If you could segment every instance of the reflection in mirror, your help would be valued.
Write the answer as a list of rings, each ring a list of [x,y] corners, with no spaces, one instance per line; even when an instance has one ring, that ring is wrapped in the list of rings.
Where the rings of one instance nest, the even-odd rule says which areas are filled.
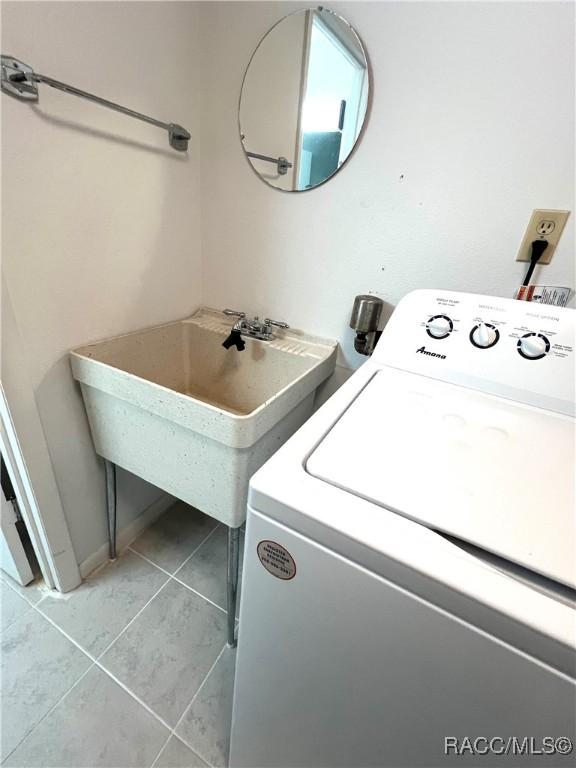
[[[352,27],[341,17],[325,8],[297,12],[283,19],[271,29],[259,44],[247,68],[241,92],[239,115],[241,141],[248,160],[258,175],[271,186],[287,191],[302,191],[318,186],[335,174],[350,155],[362,129],[367,109],[369,82],[367,59],[361,42]]]

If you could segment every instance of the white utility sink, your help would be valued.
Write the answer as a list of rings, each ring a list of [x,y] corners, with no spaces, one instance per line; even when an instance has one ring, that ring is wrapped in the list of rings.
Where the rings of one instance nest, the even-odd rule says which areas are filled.
[[[109,461],[141,477],[235,529],[245,521],[248,479],[312,413],[315,389],[334,371],[337,343],[292,331],[279,331],[276,338],[267,342],[244,337],[245,351],[225,350],[221,344],[231,331],[231,319],[219,311],[203,308],[189,318],[84,346],[71,352],[73,376],[80,382],[96,452]]]

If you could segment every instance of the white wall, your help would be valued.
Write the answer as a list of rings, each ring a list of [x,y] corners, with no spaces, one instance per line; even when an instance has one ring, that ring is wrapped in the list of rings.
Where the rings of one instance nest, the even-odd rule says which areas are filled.
[[[511,296],[526,268],[514,260],[533,207],[574,209],[574,9],[571,3],[387,2],[331,3],[355,26],[369,53],[373,79],[371,110],[360,146],[343,170],[327,184],[310,192],[287,194],[270,189],[250,171],[242,154],[236,128],[237,102],[245,66],[263,33],[283,15],[302,6],[298,3],[212,3],[203,9],[210,87],[206,101],[203,141],[203,300],[214,307],[229,306],[271,316],[341,341],[344,365],[356,366],[364,360],[352,350],[352,334],[347,327],[353,297],[373,290],[392,306],[410,289],[433,286]],[[551,266],[539,268],[538,281],[574,286],[574,213]]]
[[[187,315],[200,304],[199,135],[198,82],[200,77],[198,7],[191,3],[74,2],[50,3],[7,2],[2,4],[2,51],[22,59],[38,71],[167,121],[181,122],[193,135],[188,155],[170,149],[165,132],[41,85],[39,102],[34,108],[3,95],[2,222],[3,271],[26,350],[33,389],[78,563],[84,561],[106,542],[104,481],[101,465],[94,453],[79,391],[72,380],[67,355],[69,348],[100,338]],[[158,490],[122,472],[119,478],[119,524],[121,528],[161,495]]]

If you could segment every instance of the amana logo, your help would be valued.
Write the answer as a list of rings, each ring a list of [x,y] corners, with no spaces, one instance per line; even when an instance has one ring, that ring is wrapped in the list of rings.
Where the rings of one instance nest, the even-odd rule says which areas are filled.
[[[426,350],[424,346],[422,346],[415,351],[419,353],[441,359],[446,359],[446,355],[433,352]]]

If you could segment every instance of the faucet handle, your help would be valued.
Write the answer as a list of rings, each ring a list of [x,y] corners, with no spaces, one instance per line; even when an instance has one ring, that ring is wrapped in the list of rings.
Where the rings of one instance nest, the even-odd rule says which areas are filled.
[[[290,327],[287,323],[280,321],[275,321],[268,318],[266,318],[264,322],[267,325],[269,325],[284,329],[288,329]]]
[[[230,309],[224,309],[223,312],[225,315],[234,316],[238,317],[243,318],[247,315],[246,314],[245,312],[238,311]]]

